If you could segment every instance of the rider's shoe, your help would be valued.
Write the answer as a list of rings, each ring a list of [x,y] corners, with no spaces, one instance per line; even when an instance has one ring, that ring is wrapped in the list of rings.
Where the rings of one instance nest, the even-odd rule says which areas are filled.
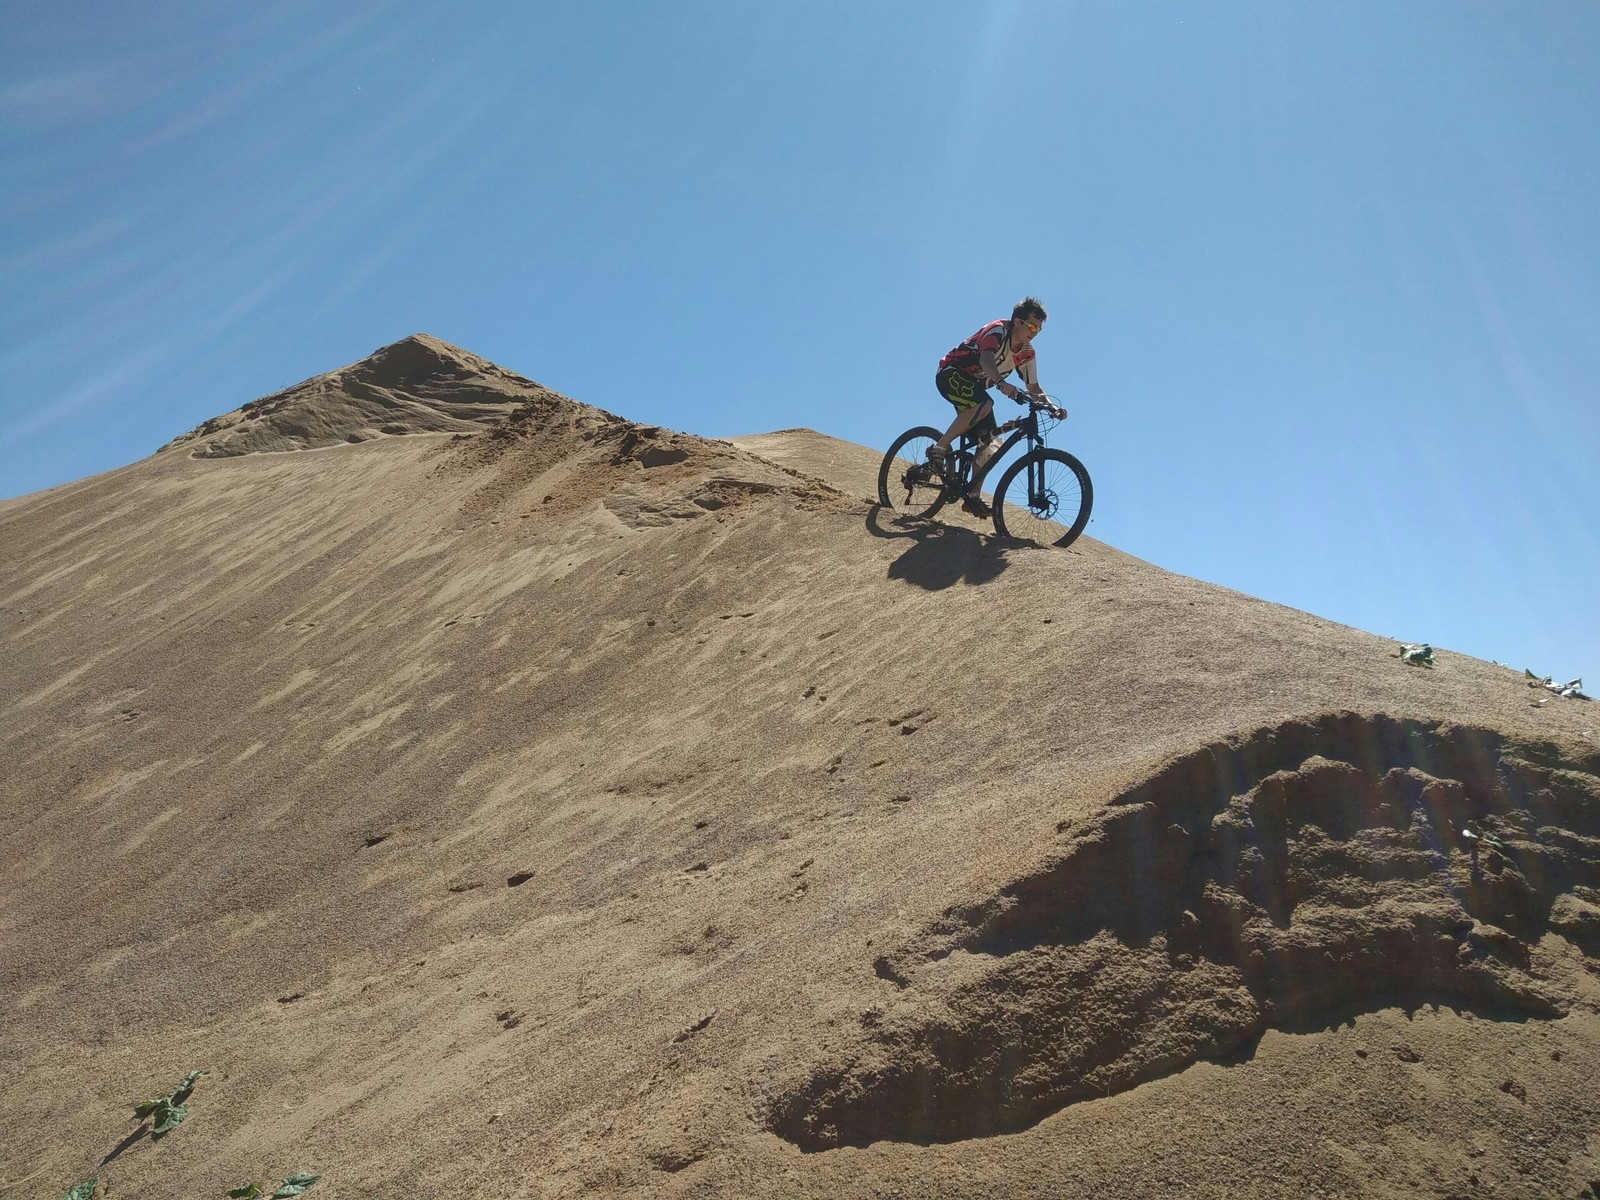
[[[926,451],[926,458],[929,465],[939,472],[941,476],[945,473],[949,460],[949,451],[934,444]]]
[[[975,493],[970,493],[963,498],[962,506],[967,513],[981,520],[991,519],[992,513],[990,506],[986,503]]]

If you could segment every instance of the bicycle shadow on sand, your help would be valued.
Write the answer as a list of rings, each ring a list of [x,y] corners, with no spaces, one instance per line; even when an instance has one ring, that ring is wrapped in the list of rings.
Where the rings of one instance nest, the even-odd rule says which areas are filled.
[[[1026,543],[1012,543],[956,525],[944,524],[934,520],[897,514],[881,504],[870,507],[864,525],[872,537],[907,541],[907,549],[889,566],[888,577],[931,591],[944,590],[961,583],[977,587],[994,581],[1009,565],[1009,553],[1018,548],[1029,548]]]

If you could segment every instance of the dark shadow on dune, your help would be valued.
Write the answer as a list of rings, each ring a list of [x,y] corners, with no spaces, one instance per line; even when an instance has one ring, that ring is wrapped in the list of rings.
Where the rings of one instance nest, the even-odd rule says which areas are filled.
[[[1600,755],[1463,726],[1340,713],[1259,730],[1196,749],[1112,801],[1097,818],[1060,830],[1060,846],[1042,866],[983,903],[949,913],[878,968],[901,980],[904,1000],[876,1018],[847,1058],[818,1069],[806,1085],[774,1106],[767,1126],[807,1152],[891,1140],[928,1144],[1021,1130],[1072,1103],[1113,1094],[1204,1061],[1246,1059],[1267,1029],[1307,1032],[1335,1028],[1379,1008],[1446,1006],[1496,1021],[1562,1017],[1574,998],[1574,963],[1600,950]],[[1571,948],[1535,962],[1541,937],[1553,931]],[[962,982],[937,986],[941,968]]]
[[[875,537],[904,540],[908,546],[889,568],[888,577],[928,590],[943,590],[961,582],[975,586],[988,583],[1000,575],[1009,564],[1005,546],[997,540],[962,527],[901,515],[880,505],[874,505],[868,512],[865,522],[868,533]]]
[[[149,1135],[151,1130],[149,1125],[145,1124],[140,1126],[129,1134],[102,1159],[98,1165],[102,1168],[117,1158]]]

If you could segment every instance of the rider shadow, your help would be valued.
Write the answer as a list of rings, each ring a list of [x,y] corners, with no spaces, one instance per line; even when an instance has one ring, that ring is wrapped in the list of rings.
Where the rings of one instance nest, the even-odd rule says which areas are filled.
[[[911,544],[890,566],[888,576],[931,591],[944,590],[958,583],[979,586],[990,582],[1009,566],[1008,555],[998,539],[986,537],[964,528],[911,517],[897,516],[891,508],[876,504],[869,510],[866,520],[867,531],[874,537],[906,540]]]

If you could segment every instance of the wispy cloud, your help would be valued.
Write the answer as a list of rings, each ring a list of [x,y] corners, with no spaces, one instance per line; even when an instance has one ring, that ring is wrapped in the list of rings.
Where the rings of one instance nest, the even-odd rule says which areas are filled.
[[[0,132],[13,136],[25,136],[103,120],[148,99],[161,85],[130,65],[108,64],[38,74],[0,86]]]

